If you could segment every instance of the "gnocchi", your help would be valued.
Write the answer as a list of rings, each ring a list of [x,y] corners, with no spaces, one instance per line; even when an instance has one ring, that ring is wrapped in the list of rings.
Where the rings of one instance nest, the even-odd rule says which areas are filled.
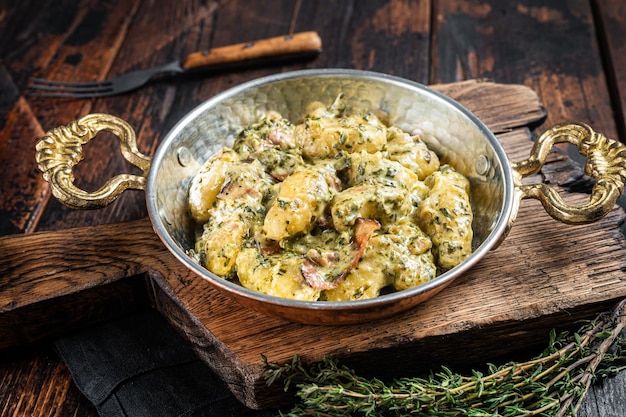
[[[348,114],[340,96],[329,106],[312,102],[301,124],[295,124],[273,111],[243,130],[230,148],[225,148],[209,159],[192,180],[189,192],[190,214],[201,227],[192,256],[213,273],[238,282],[249,289],[280,297],[310,301],[342,301],[372,298],[385,291],[404,290],[432,280],[440,273],[461,263],[472,251],[472,213],[468,179],[440,160],[418,136],[413,136],[394,126],[388,126],[372,113]]]

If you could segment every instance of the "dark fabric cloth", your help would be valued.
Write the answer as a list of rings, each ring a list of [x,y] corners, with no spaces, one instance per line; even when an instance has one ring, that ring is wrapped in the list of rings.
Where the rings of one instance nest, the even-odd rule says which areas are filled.
[[[147,310],[130,316],[71,334],[55,340],[54,344],[57,352],[67,365],[78,388],[95,406],[102,417],[194,417],[214,416],[235,417],[259,417],[274,416],[279,413],[275,410],[252,411],[240,403],[208,366],[197,358],[189,345],[169,324],[159,313],[153,310]]]

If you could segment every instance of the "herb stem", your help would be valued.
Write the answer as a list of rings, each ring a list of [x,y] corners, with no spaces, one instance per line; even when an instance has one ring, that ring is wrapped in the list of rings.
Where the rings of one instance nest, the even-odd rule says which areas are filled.
[[[616,306],[611,315],[600,315],[593,321],[585,324],[575,334],[551,332],[549,347],[539,357],[520,363],[510,363],[497,367],[490,364],[488,375],[475,371],[468,375],[456,374],[447,368],[426,377],[406,377],[386,383],[378,379],[367,379],[359,376],[352,370],[340,365],[333,358],[325,358],[322,363],[304,366],[298,357],[286,365],[265,363],[268,383],[283,379],[285,389],[295,382],[300,402],[287,415],[291,417],[315,416],[328,417],[363,416],[363,417],[416,415],[421,417],[436,416],[441,417],[458,415],[512,417],[522,416],[563,417],[576,414],[586,394],[598,375],[607,376],[626,369],[626,365],[616,366],[617,362],[624,360],[626,317],[624,313],[625,299]]]

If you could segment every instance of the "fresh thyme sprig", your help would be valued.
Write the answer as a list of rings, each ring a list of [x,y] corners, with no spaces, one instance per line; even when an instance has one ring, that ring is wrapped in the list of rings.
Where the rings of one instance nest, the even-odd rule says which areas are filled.
[[[557,334],[551,331],[548,348],[535,359],[520,363],[510,363],[499,366],[488,364],[486,374],[473,370],[470,376],[458,374],[445,367],[426,377],[410,377],[397,379],[388,384],[376,378],[370,379],[359,376],[352,370],[339,364],[334,358],[327,357],[320,363],[306,366],[297,355],[289,364],[282,365],[266,362],[267,384],[282,382],[286,391],[295,384],[300,402],[285,415],[291,417],[313,416],[328,417],[365,416],[431,416],[508,417],[527,416],[556,417],[575,416],[592,382],[615,374],[626,368],[626,340],[623,331],[626,325],[625,300],[617,305],[612,313],[599,315],[594,321],[586,323],[577,332]]]

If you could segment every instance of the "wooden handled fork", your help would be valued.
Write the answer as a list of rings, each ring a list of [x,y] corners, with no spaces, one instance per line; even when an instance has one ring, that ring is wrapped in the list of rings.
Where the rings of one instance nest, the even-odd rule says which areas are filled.
[[[182,73],[194,70],[212,68],[216,69],[246,66],[270,63],[292,59],[302,59],[314,56],[321,52],[322,44],[320,37],[316,32],[311,31],[293,34],[215,48],[208,51],[191,53],[183,59],[153,68],[131,72],[109,80],[76,82],[35,78],[31,78],[27,86],[29,96],[46,97],[89,98],[120,94],[134,90],[144,85],[153,78],[158,75],[169,73]]]

